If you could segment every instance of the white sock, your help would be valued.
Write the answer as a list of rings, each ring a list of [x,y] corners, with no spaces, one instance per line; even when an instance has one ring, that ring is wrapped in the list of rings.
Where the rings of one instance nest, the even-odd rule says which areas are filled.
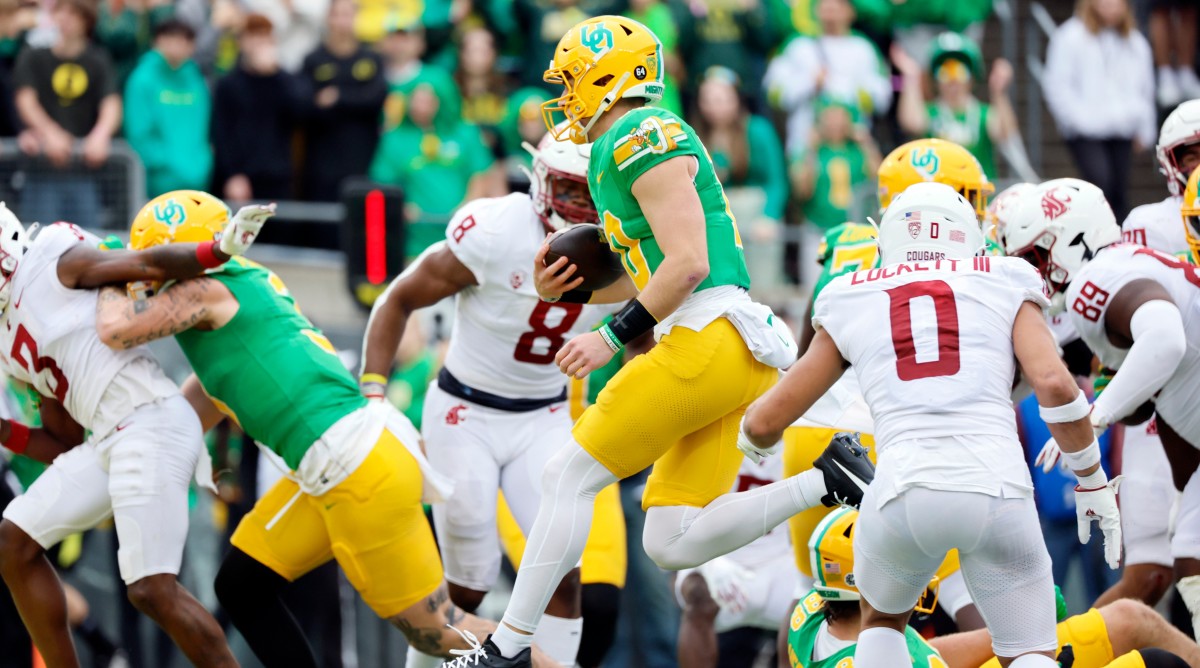
[[[542,480],[542,500],[530,533],[508,606],[500,626],[496,642],[504,656],[511,657],[510,650],[530,646],[529,637],[504,628],[505,624],[529,633],[535,632],[554,591],[568,572],[579,564],[591,525],[595,496],[606,486],[617,481],[616,477],[573,440],[547,461]],[[501,642],[508,643],[507,649]]]
[[[1200,576],[1188,576],[1180,579],[1176,584],[1176,587],[1192,617],[1194,632],[1194,636],[1200,637]]]
[[[443,658],[433,656],[419,652],[410,646],[407,651],[405,662],[405,668],[440,668],[446,660]]]
[[[912,663],[904,634],[889,628],[873,627],[862,631],[859,635],[853,661],[854,668],[911,668]]]
[[[533,642],[537,644],[543,652],[556,662],[568,668],[575,665],[580,644],[583,624],[582,618],[563,618],[546,614],[542,618],[533,637]]]
[[[500,623],[491,637],[492,642],[497,646],[503,656],[507,658],[513,658],[523,650],[531,646],[533,642],[533,636],[516,632],[503,623]]]
[[[1047,656],[1039,654],[1026,654],[1017,658],[1010,664],[1009,668],[1058,668],[1058,662]]]
[[[811,469],[777,482],[747,491],[722,495],[702,508],[682,506],[663,506],[650,508],[647,512],[643,536],[643,545],[648,555],[662,568],[672,570],[692,568],[747,544],[764,535],[797,513],[820,504],[820,498],[826,494],[823,472]]]
[[[1174,82],[1176,75],[1174,68],[1167,66],[1159,66],[1157,69],[1157,77],[1160,84],[1165,81],[1169,81]]]

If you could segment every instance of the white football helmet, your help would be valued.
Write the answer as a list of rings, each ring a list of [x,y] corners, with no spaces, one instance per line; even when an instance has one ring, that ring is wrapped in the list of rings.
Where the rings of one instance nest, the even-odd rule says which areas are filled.
[[[1192,144],[1200,143],[1200,99],[1194,99],[1182,103],[1171,112],[1162,125],[1156,147],[1156,156],[1160,166],[1160,172],[1167,177],[1168,187],[1172,195],[1181,195],[1186,185],[1188,175],[1181,171],[1176,161],[1175,152],[1180,147]]]
[[[17,268],[20,260],[28,246],[27,232],[24,226],[15,215],[8,209],[4,203],[0,201],[0,313],[6,308],[11,298],[11,279]]]
[[[1021,257],[1038,269],[1046,284],[1054,312],[1061,312],[1067,287],[1080,270],[1101,248],[1121,241],[1121,232],[1111,208],[1100,189],[1091,183],[1074,178],[1061,178],[1045,182],[1024,195],[1015,212],[1008,216],[1005,234],[1007,256]]]
[[[587,175],[591,149],[591,144],[576,144],[566,139],[558,141],[548,132],[535,148],[525,141],[522,145],[533,156],[532,173],[526,172],[530,179],[530,194],[539,217],[548,228],[557,231],[568,224],[599,223],[597,211],[588,190]]]
[[[984,234],[991,234],[1001,248],[1005,248],[1005,230],[1008,220],[1013,214],[1026,194],[1033,190],[1037,185],[1021,181],[1007,188],[990,200],[985,217],[985,225],[991,225],[990,230],[986,230]]]
[[[964,259],[976,255],[984,245],[984,237],[974,206],[952,187],[936,182],[925,182],[912,185],[893,197],[883,215],[879,226],[878,243],[881,266],[900,262],[945,259]]]

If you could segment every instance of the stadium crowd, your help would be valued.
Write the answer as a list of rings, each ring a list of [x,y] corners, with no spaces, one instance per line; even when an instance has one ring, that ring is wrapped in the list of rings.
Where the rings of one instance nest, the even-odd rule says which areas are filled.
[[[114,140],[125,140],[145,168],[146,199],[179,190],[205,190],[231,203],[284,200],[337,202],[347,181],[363,177],[403,189],[411,258],[442,237],[452,215],[467,203],[529,188],[536,147],[547,134],[541,106],[562,89],[541,79],[564,30],[591,16],[620,13],[649,27],[661,40],[667,92],[657,105],[683,115],[703,141],[743,233],[750,276],[768,290],[812,289],[821,271],[819,252],[846,222],[877,213],[878,172],[885,155],[911,138],[940,138],[966,147],[992,183],[1017,182],[1027,161],[1012,91],[1018,63],[985,59],[981,45],[993,0],[309,0],[0,0],[0,138],[13,138],[19,155],[3,157],[39,163],[15,189],[14,211],[25,221],[70,219],[88,229],[100,228],[104,195],[99,177],[112,155]],[[1080,0],[1049,41],[1042,83],[1046,105],[1082,178],[1098,186],[1121,222],[1136,204],[1127,194],[1135,157],[1155,147],[1162,117],[1186,100],[1200,98],[1197,73],[1198,7],[1187,0]],[[600,660],[611,642],[607,666],[691,666],[683,647],[720,628],[720,666],[753,666],[774,655],[774,635],[751,623],[726,633],[717,616],[736,605],[741,566],[722,564],[702,571],[713,597],[696,597],[684,574],[670,584],[632,539],[620,628],[606,629],[607,640],[585,635],[579,659]],[[1065,583],[1073,559],[1081,592],[1067,592],[1072,612],[1079,612],[1115,583],[1098,545],[1080,546],[1074,540],[1073,478],[1048,470],[1033,479],[1056,582]],[[226,470],[219,503],[229,532],[278,476],[235,426],[221,425],[210,445]],[[428,343],[430,322],[413,318],[386,379],[386,397],[420,429],[429,381],[438,377],[445,349]],[[323,666],[342,666],[337,567],[332,561],[304,578],[290,600]],[[78,591],[67,589],[71,626],[97,666],[165,666],[180,659],[164,635],[154,657],[141,650],[136,622],[125,621],[120,638],[104,632]],[[1021,406],[1021,435],[1031,459],[1049,435],[1032,400]],[[630,535],[641,532],[643,476],[622,482],[620,492]],[[32,657],[8,648],[30,642],[14,628],[0,628],[0,668],[31,666]],[[6,464],[28,485],[41,469],[21,457]],[[951,613],[924,620],[930,634],[964,624]],[[33,416],[25,393],[9,390],[9,412]],[[1120,616],[1155,628],[1139,608],[1119,608]],[[601,383],[572,389],[593,401]],[[1186,609],[1172,620],[1190,632]],[[1102,438],[1106,469],[1115,448]]]

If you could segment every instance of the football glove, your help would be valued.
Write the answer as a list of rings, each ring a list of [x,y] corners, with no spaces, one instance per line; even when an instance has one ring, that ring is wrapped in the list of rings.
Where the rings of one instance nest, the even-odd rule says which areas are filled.
[[[1078,536],[1081,543],[1087,544],[1090,539],[1092,522],[1098,523],[1103,536],[1105,560],[1113,570],[1120,568],[1122,540],[1120,517],[1117,502],[1117,493],[1123,476],[1117,476],[1109,481],[1105,486],[1092,489],[1083,489],[1076,485],[1075,490]]]
[[[710,593],[713,598],[721,608],[733,614],[741,613],[749,603],[744,584],[755,577],[755,573],[739,565],[726,557],[718,557],[698,567],[698,572],[704,577]]]
[[[1058,464],[1061,470],[1065,473],[1069,472],[1065,459],[1062,458],[1062,452],[1055,439],[1048,439],[1035,460],[1035,466],[1040,466],[1043,472],[1047,474]]]
[[[223,230],[219,244],[220,250],[230,257],[244,255],[259,233],[264,223],[275,215],[276,207],[275,202],[265,205],[248,205],[241,208]]]
[[[744,415],[739,425],[739,430],[736,446],[747,458],[756,463],[760,463],[766,458],[778,452],[780,445],[778,442],[766,448],[760,448],[752,443],[744,431]]]

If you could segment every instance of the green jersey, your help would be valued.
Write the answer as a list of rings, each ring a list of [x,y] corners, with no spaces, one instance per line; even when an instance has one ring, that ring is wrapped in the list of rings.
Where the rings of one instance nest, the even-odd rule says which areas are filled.
[[[788,633],[788,653],[789,665],[793,668],[852,668],[856,645],[852,644],[820,660],[812,659],[820,630],[825,621],[822,611],[824,601],[815,589],[798,602],[791,618]],[[910,659],[914,668],[946,668],[946,664],[937,651],[931,646],[912,627],[906,627],[905,632]]]
[[[803,203],[803,212],[806,220],[824,229],[829,229],[847,219],[855,202],[856,194],[862,192],[862,187],[869,182],[870,178],[865,154],[857,144],[848,143],[840,146],[822,144],[816,148],[813,156],[815,171],[815,179],[812,196]]]
[[[873,227],[867,224],[847,222],[832,228],[826,232],[818,249],[817,260],[822,266],[822,270],[814,286],[812,298],[813,303],[826,285],[839,276],[864,269],[874,268],[878,262],[876,235]]]
[[[938,102],[932,102],[926,105],[930,120],[928,136],[934,137],[954,142],[966,148],[979,162],[986,176],[990,179],[996,178],[996,169],[993,144],[987,130],[988,117],[990,113],[990,106],[973,99],[964,110],[956,111]]]
[[[709,276],[697,286],[696,291],[723,285],[734,285],[749,289],[750,283],[739,232],[709,155],[693,129],[675,114],[663,109],[644,107],[628,112],[593,144],[588,176],[589,186],[611,248],[621,255],[625,268],[638,290],[642,290],[662,261],[663,253],[631,188],[640,176],[656,165],[678,156],[694,156],[699,162],[694,184],[705,213]]]
[[[207,274],[227,288],[240,305],[236,315],[221,328],[209,331],[192,329],[176,334],[176,339],[209,396],[221,410],[234,419],[248,435],[281,456],[290,468],[296,470],[307,451],[336,421],[367,404],[350,372],[343,366],[330,342],[302,315],[283,282],[266,268],[237,256],[220,268]]]

